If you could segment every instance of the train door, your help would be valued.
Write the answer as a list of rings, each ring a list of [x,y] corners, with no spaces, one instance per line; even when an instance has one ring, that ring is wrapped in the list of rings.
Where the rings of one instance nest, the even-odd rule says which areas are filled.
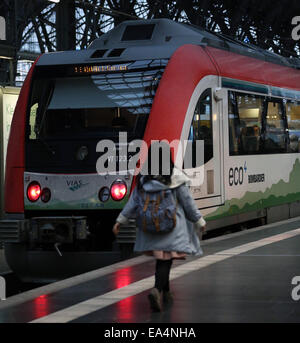
[[[190,113],[187,113],[187,121],[186,126],[188,129],[186,133],[187,141],[192,151],[192,165],[186,166],[186,157],[184,160],[184,171],[189,175],[192,180],[191,191],[197,203],[199,208],[205,208],[217,206],[224,203],[223,146],[223,115],[226,104],[225,99],[216,86],[216,82],[212,82],[215,77],[211,77],[210,82],[203,85],[203,83],[196,88],[191,101]],[[185,155],[189,152],[186,148]],[[218,97],[215,96],[219,92]]]

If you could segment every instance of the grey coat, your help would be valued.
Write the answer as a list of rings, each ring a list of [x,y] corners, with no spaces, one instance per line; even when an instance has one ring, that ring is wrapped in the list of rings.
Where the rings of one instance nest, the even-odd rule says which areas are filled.
[[[134,250],[138,252],[152,251],[155,250],[182,252],[189,254],[201,255],[203,253],[200,246],[200,242],[196,231],[206,224],[192,197],[187,184],[189,180],[186,176],[183,175],[179,176],[177,175],[172,177],[171,185],[167,186],[156,180],[152,180],[147,182],[143,185],[143,189],[148,192],[170,189],[173,189],[174,195],[178,199],[176,227],[170,233],[161,235],[148,233],[139,228],[138,227]],[[116,221],[122,224],[126,224],[129,218],[133,218],[137,207],[136,197],[141,196],[136,186],[129,200],[118,217]]]

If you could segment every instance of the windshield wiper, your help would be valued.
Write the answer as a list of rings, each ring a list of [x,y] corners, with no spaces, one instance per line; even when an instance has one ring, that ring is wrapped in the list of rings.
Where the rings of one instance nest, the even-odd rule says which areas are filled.
[[[41,131],[43,127],[45,121],[46,113],[47,110],[51,99],[53,94],[54,88],[55,87],[51,87],[46,101],[45,104],[45,105],[41,114],[41,119],[38,127],[36,131],[38,137],[39,136],[40,136]]]
[[[47,110],[51,99],[54,91],[54,87],[52,84],[52,88],[50,85],[49,89],[50,87],[49,93],[42,112],[41,116],[41,120],[39,125],[35,130],[37,138],[40,142],[42,142],[49,152],[53,155],[55,155],[56,152],[51,147],[41,136],[41,132],[45,121],[46,116],[46,112]]]
[[[43,144],[46,148],[48,151],[49,152],[53,155],[57,154],[56,153],[56,151],[52,149],[52,148],[45,140],[40,137],[37,137],[37,140],[43,143]]]

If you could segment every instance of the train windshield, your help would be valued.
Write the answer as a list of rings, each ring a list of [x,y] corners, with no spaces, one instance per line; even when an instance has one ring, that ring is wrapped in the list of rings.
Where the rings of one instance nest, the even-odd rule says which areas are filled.
[[[73,75],[68,77],[46,78],[42,76],[35,81],[31,103],[28,136],[30,140],[40,139],[44,140],[98,138],[118,139],[120,132],[127,132],[129,140],[143,137],[146,124],[151,108],[154,96],[164,69],[162,65],[145,69],[135,63],[124,71],[118,71],[85,75]]]

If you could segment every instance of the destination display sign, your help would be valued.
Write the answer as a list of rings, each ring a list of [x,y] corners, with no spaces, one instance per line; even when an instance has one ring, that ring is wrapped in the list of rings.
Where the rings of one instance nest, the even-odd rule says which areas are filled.
[[[76,74],[90,74],[106,72],[112,72],[127,71],[128,69],[128,65],[130,64],[118,64],[114,65],[78,65],[73,67],[73,73]]]
[[[164,59],[157,60],[146,60],[136,61],[104,63],[80,63],[68,65],[60,64],[62,65],[37,65],[35,72],[37,77],[43,77],[50,78],[61,77],[88,76],[100,74],[112,73],[124,73],[124,72],[140,70],[164,69],[168,62],[168,60]]]

